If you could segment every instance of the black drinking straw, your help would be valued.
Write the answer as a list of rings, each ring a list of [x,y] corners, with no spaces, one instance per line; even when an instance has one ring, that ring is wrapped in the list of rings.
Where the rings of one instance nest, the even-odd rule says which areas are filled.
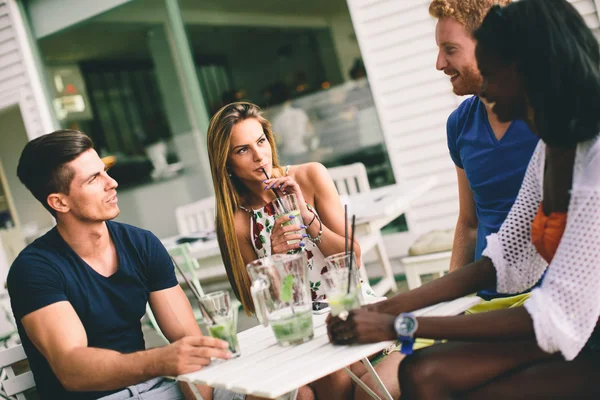
[[[284,213],[286,213],[288,212],[278,193],[275,188],[272,188],[272,190],[275,194],[278,200],[280,200],[280,203],[284,211]],[[267,180],[270,179],[264,168],[261,168]]]
[[[344,205],[345,215],[345,254],[347,257],[348,253],[348,217],[347,212],[348,212],[347,208],[347,204]]]
[[[351,284],[351,277],[353,264],[354,252],[353,247],[354,249],[354,244],[355,222],[355,215],[353,215],[352,218],[352,222],[351,227],[352,231],[351,233],[350,254],[350,259],[348,269],[348,293],[349,295]]]
[[[173,262],[176,268],[184,279],[188,287],[189,287],[193,294],[196,298],[201,308],[211,321],[214,326],[216,323],[213,318],[208,312],[204,306],[201,301],[201,297],[194,285],[190,282],[185,274],[179,266],[173,257],[170,258]]]

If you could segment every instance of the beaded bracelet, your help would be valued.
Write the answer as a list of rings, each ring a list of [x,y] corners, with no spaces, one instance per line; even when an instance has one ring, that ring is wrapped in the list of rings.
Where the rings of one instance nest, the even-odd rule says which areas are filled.
[[[306,205],[308,210],[313,213],[314,217],[311,221],[307,227],[308,227],[313,223],[315,218],[319,221],[319,231],[317,236],[313,237],[308,234],[308,231],[306,232],[308,239],[315,243],[315,244],[320,242],[323,232],[322,228],[324,227],[320,218],[314,209],[311,205],[307,203]]]

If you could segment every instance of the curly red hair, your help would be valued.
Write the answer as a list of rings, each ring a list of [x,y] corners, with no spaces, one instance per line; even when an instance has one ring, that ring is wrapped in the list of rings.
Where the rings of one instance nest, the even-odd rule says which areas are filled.
[[[429,11],[430,15],[437,19],[446,18],[446,17],[454,19],[465,27],[467,31],[471,34],[480,26],[484,18],[487,14],[490,8],[495,5],[505,6],[511,3],[511,0],[432,0],[429,7]]]

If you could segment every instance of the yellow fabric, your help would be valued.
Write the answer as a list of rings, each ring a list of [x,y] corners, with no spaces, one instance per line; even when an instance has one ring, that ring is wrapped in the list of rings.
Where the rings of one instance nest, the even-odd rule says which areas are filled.
[[[496,298],[489,301],[484,301],[480,303],[465,311],[465,314],[473,314],[495,310],[513,308],[522,306],[525,302],[530,296],[530,292],[518,295],[509,297],[501,298]]]

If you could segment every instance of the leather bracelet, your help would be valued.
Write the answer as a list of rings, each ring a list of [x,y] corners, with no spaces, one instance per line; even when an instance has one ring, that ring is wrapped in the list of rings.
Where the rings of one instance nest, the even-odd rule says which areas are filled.
[[[309,211],[313,213],[314,217],[311,221],[307,227],[308,228],[314,221],[316,218],[319,222],[319,231],[317,236],[315,237],[310,236],[310,235],[307,230],[306,233],[309,240],[316,244],[320,242],[323,232],[322,228],[324,227],[320,218],[313,207],[310,204],[306,203],[307,207]]]

